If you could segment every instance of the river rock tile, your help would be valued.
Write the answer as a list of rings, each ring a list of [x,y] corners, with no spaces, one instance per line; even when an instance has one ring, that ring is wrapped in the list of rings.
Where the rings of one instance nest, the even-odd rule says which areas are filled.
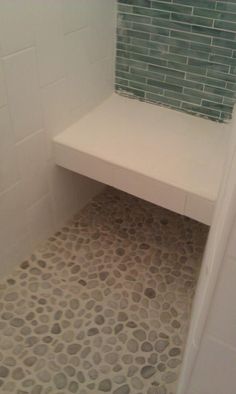
[[[0,284],[0,389],[7,393],[46,394],[73,393],[88,394],[108,392],[115,394],[175,394],[190,315],[190,309],[207,234],[207,228],[201,224],[116,190],[108,188],[105,192],[95,198],[71,221],[51,237]]]

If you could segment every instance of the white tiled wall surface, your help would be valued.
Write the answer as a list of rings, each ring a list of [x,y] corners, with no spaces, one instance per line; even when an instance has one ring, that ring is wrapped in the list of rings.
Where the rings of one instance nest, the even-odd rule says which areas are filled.
[[[87,202],[100,189],[102,185],[55,166],[53,160],[50,140],[54,136],[108,96],[113,90],[114,45],[115,37],[115,0],[0,0],[0,7],[0,275],[8,272],[14,264],[18,263],[39,243],[66,221],[70,216]]]
[[[226,181],[223,185],[223,192],[225,195],[221,208],[224,212],[225,217],[217,224],[221,227],[225,228],[227,239],[223,256],[224,256],[220,262],[220,268],[211,303],[208,313],[206,324],[200,345],[195,365],[189,385],[186,391],[187,394],[236,394],[236,383],[235,379],[236,373],[236,309],[235,305],[236,295],[236,180],[235,176],[236,168],[236,117],[234,117],[233,124],[233,131],[230,148],[229,156],[232,152],[232,160],[227,171]],[[215,260],[218,254],[215,251]],[[209,268],[213,270],[215,267]],[[213,275],[212,270],[210,275]]]

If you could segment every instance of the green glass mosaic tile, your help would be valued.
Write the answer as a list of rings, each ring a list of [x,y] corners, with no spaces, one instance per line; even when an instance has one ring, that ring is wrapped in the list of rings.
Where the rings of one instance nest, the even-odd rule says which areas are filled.
[[[116,59],[116,89],[119,93],[133,96],[142,100],[171,107],[175,109],[221,122],[231,119],[233,106],[236,100],[236,1],[209,0],[117,0],[118,4],[117,48]]]

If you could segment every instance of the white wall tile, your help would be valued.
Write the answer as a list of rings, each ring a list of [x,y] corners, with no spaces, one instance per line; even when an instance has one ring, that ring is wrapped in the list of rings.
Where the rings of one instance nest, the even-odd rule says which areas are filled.
[[[5,105],[7,101],[6,94],[5,83],[4,79],[3,70],[2,60],[0,58],[0,107],[1,107]]]
[[[56,228],[60,227],[76,209],[81,209],[86,203],[90,199],[99,192],[103,190],[104,185],[98,183],[88,178],[82,176],[58,166],[54,166],[52,162],[48,166],[48,182],[53,200],[54,221]]]
[[[33,0],[34,8],[34,24],[36,47],[38,64],[40,79],[40,85],[43,86],[53,82],[63,77],[65,73],[64,60],[64,44],[62,26],[62,10],[61,1],[55,0],[51,0],[43,1]]]
[[[45,127],[51,137],[55,136],[57,134],[65,129],[69,122],[69,112],[67,94],[67,88],[66,81],[67,80],[63,79],[49,85],[42,90],[42,98]]]
[[[27,258],[31,251],[32,250],[30,234],[29,232],[24,232],[16,238],[16,242],[11,245],[11,247],[3,251],[2,249],[0,252],[0,273],[1,277],[9,275],[13,272],[12,271],[17,264]]]
[[[47,156],[47,150],[45,149],[46,143],[46,136],[45,131],[41,130],[23,140],[16,145],[18,153],[19,162],[19,166],[22,179],[25,178],[33,177],[41,170],[46,166],[48,157]]]
[[[32,13],[32,0],[0,0],[0,42],[2,49],[4,55],[15,52],[30,46],[34,44],[33,26]]]
[[[90,6],[87,0],[62,0],[63,12],[63,25],[64,33],[69,33],[80,29],[88,25],[88,18],[89,6]]]
[[[68,34],[65,38],[66,52],[66,66],[68,89],[68,97],[70,108],[71,110],[84,104],[89,98],[91,94],[91,68],[88,56],[88,43],[89,37],[87,28]]]
[[[113,41],[115,38],[115,32],[114,28],[115,24],[115,10],[114,3],[109,0],[103,0],[96,2],[93,0],[88,0],[88,5],[90,2],[89,11],[89,47],[88,45],[89,53],[89,60],[92,62],[102,59],[106,57],[112,57],[114,48]]]
[[[232,257],[236,258],[236,221],[235,219],[232,231],[230,235],[229,243],[227,252],[229,256],[234,256]]]
[[[228,345],[233,346],[236,350],[236,310],[234,301],[236,297],[235,281],[236,275],[236,259],[229,258],[225,260],[224,265],[222,270],[214,297],[212,306],[208,320],[207,329],[208,334],[215,337],[219,340],[224,341]]]
[[[187,390],[187,394],[235,394],[236,357],[236,351],[210,337],[206,337],[201,346],[202,350],[193,374],[189,388]]]
[[[6,74],[6,78],[9,100],[10,111],[12,116],[14,132],[16,141],[18,141],[30,134],[42,128],[42,118],[40,98],[39,96],[38,81],[36,66],[36,58],[34,49],[28,49],[16,54],[4,58],[4,62]]]
[[[48,195],[50,189],[48,184],[48,180],[47,167],[37,171],[34,176],[29,177],[24,179],[24,181],[22,181],[24,189],[25,202],[27,207],[29,207],[36,203],[37,201],[41,199],[46,195]]]
[[[115,0],[109,0],[103,21],[109,43],[106,60],[96,47],[100,42],[92,42],[89,35],[89,30],[101,25],[100,5],[104,9],[104,0],[91,1],[87,0],[0,0],[0,188],[0,274],[5,274],[40,242],[46,238],[56,227],[61,225],[103,187],[101,184],[55,166],[51,149],[51,138],[85,114],[113,91],[112,72],[114,65],[111,60],[113,55],[115,23],[112,35],[108,21],[114,19]],[[97,68],[89,59],[89,53],[96,51]],[[93,10],[94,4],[99,11],[97,15]]]
[[[13,145],[14,140],[13,139],[13,135],[12,131],[10,118],[9,113],[9,111],[7,107],[2,107],[4,108],[0,108],[0,155],[2,154]]]
[[[10,148],[1,153],[0,160],[0,192],[2,192],[10,187],[19,181],[20,179],[18,167],[18,163],[15,146],[14,146]]]
[[[0,231],[0,247],[1,253],[4,253],[12,247],[23,234],[28,232],[28,227],[25,209],[26,208],[25,204],[23,191],[22,184],[18,183],[10,189],[0,195],[0,224],[1,222]],[[1,271],[1,263],[0,265],[0,273]]]
[[[31,236],[31,242],[33,247],[36,247],[51,234],[53,233],[54,229],[52,209],[52,203],[51,199],[49,195],[47,195],[40,200],[28,209],[27,213],[28,219],[28,223]]]
[[[94,98],[99,100],[102,97],[106,98],[109,95],[110,91],[110,85],[111,87],[114,83],[113,78],[114,77],[113,72],[113,63],[112,59],[102,59],[91,65],[91,91]]]

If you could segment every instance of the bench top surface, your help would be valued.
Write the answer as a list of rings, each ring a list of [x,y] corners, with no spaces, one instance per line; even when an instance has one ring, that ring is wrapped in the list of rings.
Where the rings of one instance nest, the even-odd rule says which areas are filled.
[[[160,181],[170,185],[213,201],[216,200],[223,167],[229,132],[229,126],[188,115],[176,111],[113,94],[101,104],[63,132],[54,138],[54,142],[84,153],[110,163]]]

